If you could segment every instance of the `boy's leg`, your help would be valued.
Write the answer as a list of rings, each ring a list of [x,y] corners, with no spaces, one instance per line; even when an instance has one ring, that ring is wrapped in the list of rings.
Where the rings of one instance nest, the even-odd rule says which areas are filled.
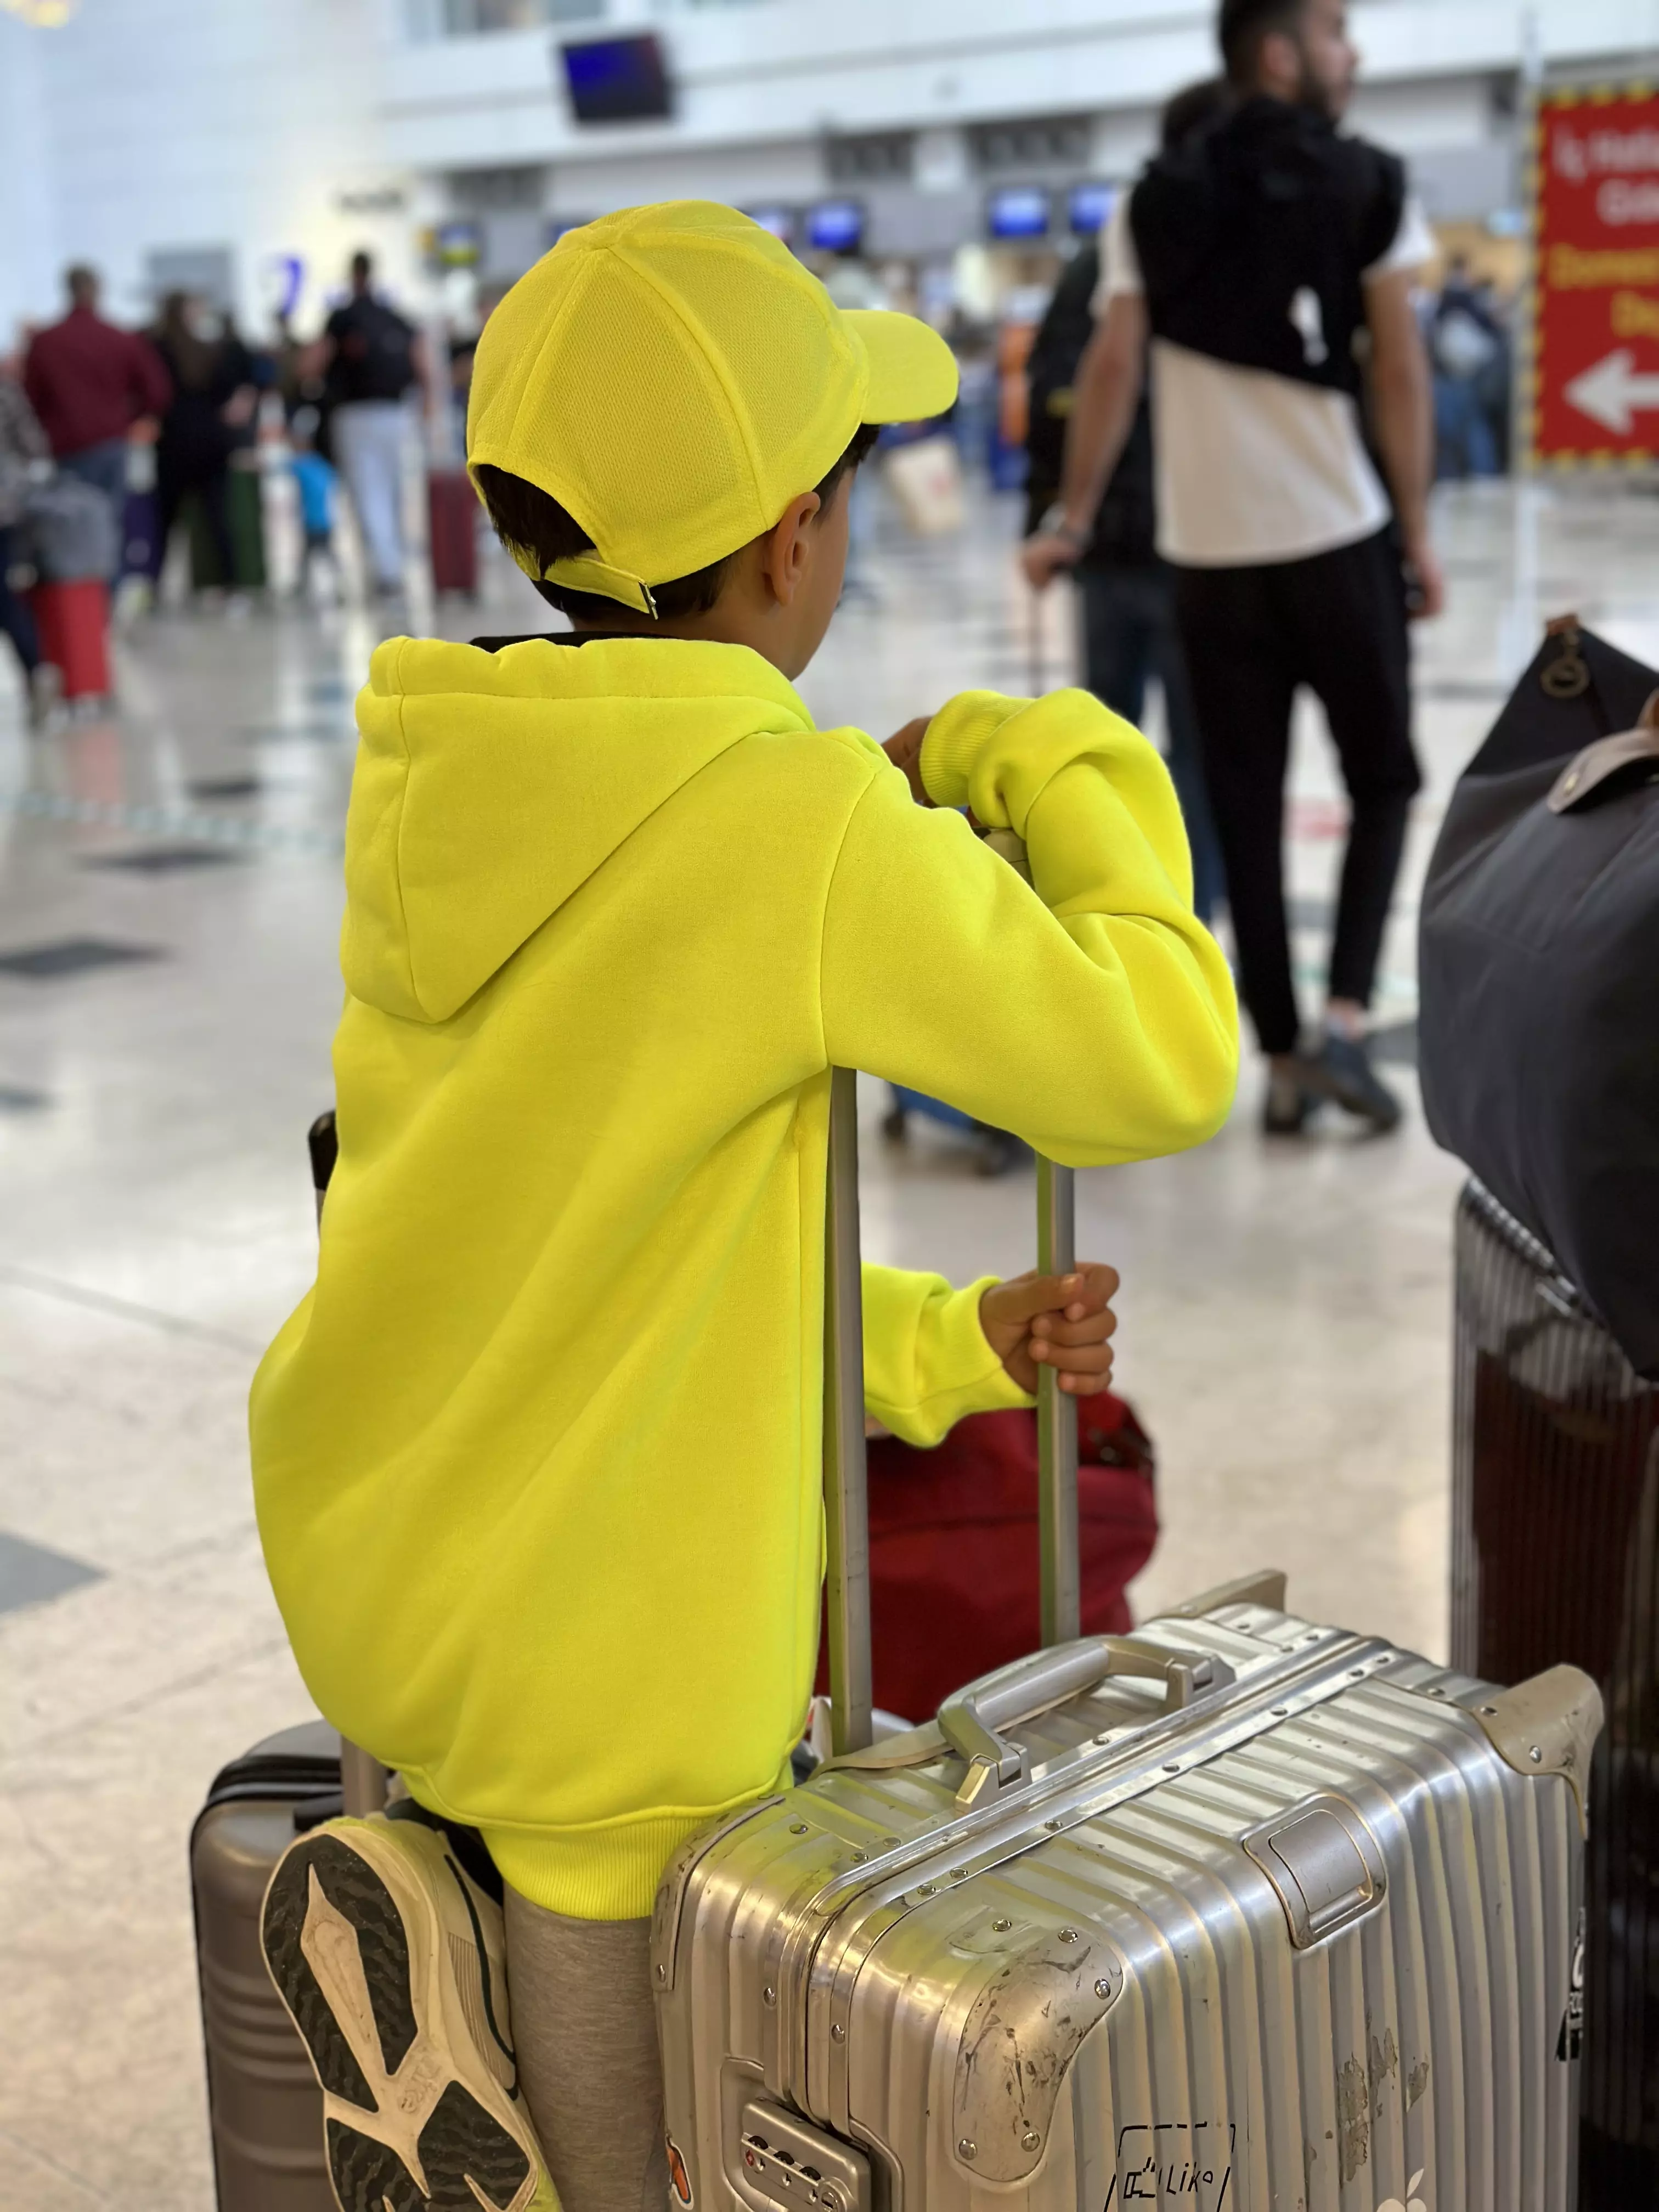
[[[650,1921],[603,1922],[568,1918],[534,1905],[508,1886],[505,1894],[506,1937],[514,2042],[521,2084],[564,2212],[662,2212],[668,2193],[660,2064],[649,1961]]]

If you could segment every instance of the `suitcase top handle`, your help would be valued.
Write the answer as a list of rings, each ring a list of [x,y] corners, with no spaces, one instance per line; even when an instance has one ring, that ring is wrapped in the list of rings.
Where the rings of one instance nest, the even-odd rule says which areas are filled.
[[[832,1069],[826,1228],[823,1442],[831,1736],[834,1757],[864,1750],[872,1743],[872,1669],[859,1208],[856,1074],[848,1069]],[[1043,1646],[1070,1645],[1080,1626],[1077,1402],[1060,1389],[1058,1370],[1043,1366],[1038,1390],[1041,1626]],[[1073,1171],[1039,1157],[1037,1163],[1037,1266],[1042,1272],[1063,1275],[1075,1264]],[[993,833],[986,842],[1030,881],[1022,844],[1012,833]]]
[[[938,1725],[948,1745],[968,1762],[968,1772],[957,1797],[963,1811],[1030,1781],[1030,1753],[1008,1741],[999,1731],[1029,1721],[1056,1705],[1115,1677],[1159,1680],[1166,1689],[1162,1714],[1176,1712],[1233,1684],[1236,1672],[1219,1655],[1174,1651],[1135,1638],[1104,1636],[1079,1640],[1016,1662],[948,1698],[939,1710]]]

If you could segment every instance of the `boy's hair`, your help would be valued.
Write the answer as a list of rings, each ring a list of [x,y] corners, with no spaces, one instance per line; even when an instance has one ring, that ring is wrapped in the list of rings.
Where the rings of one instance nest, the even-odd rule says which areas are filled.
[[[549,495],[525,479],[489,464],[478,464],[473,472],[493,526],[508,551],[527,556],[544,571],[556,561],[592,553],[594,544],[568,511]],[[709,611],[715,605],[735,556],[734,552],[687,575],[650,587],[659,618],[672,620]],[[546,602],[576,623],[603,626],[624,611],[618,601],[532,577],[536,590]],[[867,456],[879,435],[878,426],[863,425],[814,490],[826,507],[842,480]]]
[[[1296,30],[1306,11],[1307,0],[1222,0],[1217,33],[1228,78],[1235,87],[1248,84],[1253,76],[1262,42],[1273,33]]]

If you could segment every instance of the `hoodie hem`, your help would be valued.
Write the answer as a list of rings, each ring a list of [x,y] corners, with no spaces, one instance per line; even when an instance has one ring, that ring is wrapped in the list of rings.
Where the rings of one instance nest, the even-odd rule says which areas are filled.
[[[506,1882],[531,1903],[563,1917],[581,1920],[617,1921],[649,1917],[665,1869],[682,1844],[698,1832],[791,1786],[792,1771],[787,1760],[775,1784],[703,1808],[673,1808],[586,1826],[561,1829],[477,1822],[491,1858]],[[424,1775],[404,1770],[404,1778],[416,1801],[446,1818],[464,1820],[466,1816],[443,1804]]]

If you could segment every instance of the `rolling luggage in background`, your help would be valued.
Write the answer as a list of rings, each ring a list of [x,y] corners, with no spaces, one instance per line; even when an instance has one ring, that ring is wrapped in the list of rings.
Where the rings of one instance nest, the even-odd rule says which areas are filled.
[[[190,1860],[216,2193],[220,2212],[338,2212],[325,2154],[322,2098],[307,2055],[272,1984],[260,1947],[258,1925],[264,1892],[277,1858],[295,1836],[342,1811],[340,1738],[319,1721],[283,1731],[257,1746],[216,1777],[191,1833]]]
[[[433,470],[428,476],[430,562],[434,592],[476,596],[477,586],[477,537],[480,501],[465,470]]]
[[[888,1435],[867,1442],[873,1701],[879,1709],[906,1717],[933,1713],[954,1687],[1030,1651],[1041,1638],[1036,1536],[1039,1480],[1036,1423],[1030,1412],[1007,1410],[967,1416],[935,1448],[923,1450]],[[1150,1559],[1158,1535],[1152,1446],[1132,1410],[1112,1392],[1079,1401],[1079,1607],[1084,1633],[1123,1633],[1133,1625],[1125,1587]],[[821,1638],[817,1691],[828,1691],[828,1637]]]
[[[67,581],[42,581],[28,595],[38,628],[42,659],[60,670],[63,696],[66,700],[106,696],[113,690],[109,656],[109,595],[103,579],[92,577]]]
[[[192,589],[222,587],[250,591],[264,590],[268,579],[265,553],[263,489],[258,466],[240,466],[233,463],[228,471],[227,507],[234,572],[229,578],[224,575],[199,494],[191,494],[182,507],[187,520]]]
[[[1452,1655],[1458,1668],[1504,1681],[1565,1660],[1597,1679],[1607,1717],[1590,1771],[1580,2212],[1626,2212],[1659,2203],[1659,1387],[1642,1380],[1547,1250],[1477,1182],[1462,1194],[1456,1220],[1456,1340]]]
[[[120,570],[121,577],[137,576],[154,584],[159,580],[165,549],[161,542],[158,500],[154,489],[128,489],[123,511]]]
[[[1580,1793],[1601,1715],[1594,1684],[1567,1667],[1505,1692],[1364,1636],[1286,1616],[1278,1576],[1214,1592],[1125,1638],[1075,1638],[1076,1535],[1066,1418],[1053,1376],[1044,1376],[1042,1523],[1045,1650],[956,1692],[932,1723],[871,1745],[854,1078],[837,1071],[832,1121],[824,1435],[836,1756],[798,1789],[746,1808],[684,1846],[659,1890],[653,1947],[675,2197],[698,2212],[812,2205],[826,2212],[1121,2212],[1133,2205],[1255,2212],[1567,2212],[1574,2193],[1583,1859]],[[1070,1261],[1069,1176],[1042,1165],[1040,1265]]]

